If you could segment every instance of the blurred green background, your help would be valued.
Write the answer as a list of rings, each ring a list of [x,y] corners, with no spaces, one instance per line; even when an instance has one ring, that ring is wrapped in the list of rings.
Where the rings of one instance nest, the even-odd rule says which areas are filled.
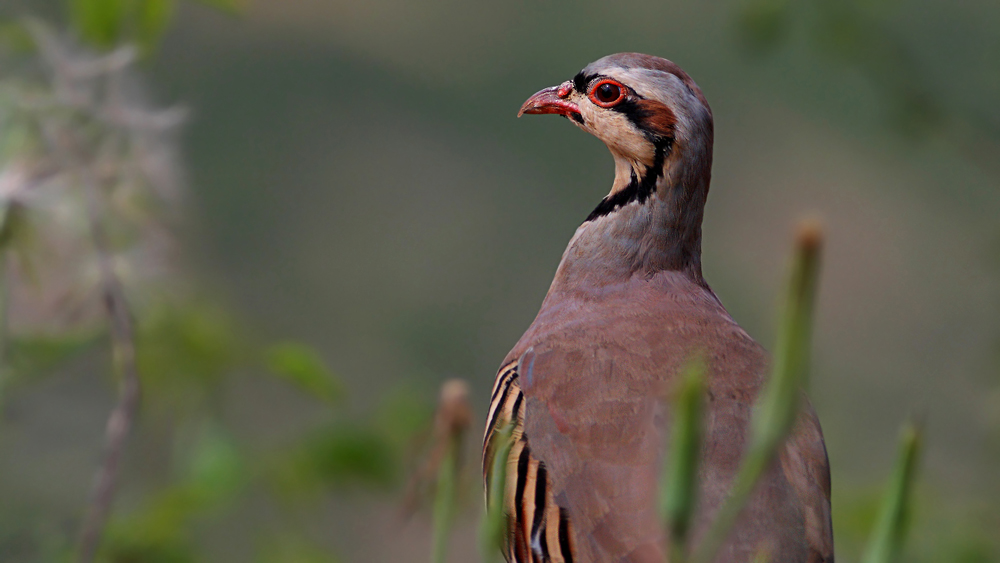
[[[570,235],[609,188],[614,166],[604,145],[559,119],[514,119],[520,102],[539,89],[568,79],[589,62],[608,53],[639,50],[678,62],[700,84],[713,108],[716,127],[714,176],[704,226],[705,277],[740,324],[770,348],[792,227],[803,214],[821,216],[828,235],[817,314],[811,396],[824,426],[833,475],[838,559],[856,561],[894,455],[899,422],[915,411],[927,420],[926,448],[908,555],[912,561],[1000,561],[1000,237],[1000,4],[991,0],[811,0],[556,2],[252,0],[233,15],[198,4],[178,4],[176,21],[139,69],[152,101],[191,110],[179,140],[187,201],[177,230],[185,276],[199,287],[195,313],[168,312],[179,335],[201,326],[203,341],[169,347],[149,364],[160,366],[188,354],[220,375],[209,383],[146,385],[143,410],[129,445],[107,544],[106,561],[426,561],[431,538],[428,510],[401,516],[402,497],[441,382],[456,376],[469,381],[475,417],[468,439],[466,479],[451,561],[475,560],[475,524],[481,509],[477,452],[488,393],[499,362],[533,319]],[[47,561],[72,545],[102,447],[105,419],[115,400],[103,350],[85,352],[7,391],[0,430],[0,561]],[[265,375],[267,362],[244,361],[267,342],[296,341],[269,351],[272,369],[284,352],[339,381],[337,403]],[[58,26],[67,21],[63,2],[5,0],[0,16],[39,16]],[[240,487],[224,500],[176,501],[200,487],[213,490]],[[184,547],[127,551],[142,542]],[[197,507],[174,517],[167,507],[187,502]],[[165,539],[157,524],[178,530],[182,537]],[[302,471],[321,475],[307,487]],[[152,312],[143,326],[160,326]]]

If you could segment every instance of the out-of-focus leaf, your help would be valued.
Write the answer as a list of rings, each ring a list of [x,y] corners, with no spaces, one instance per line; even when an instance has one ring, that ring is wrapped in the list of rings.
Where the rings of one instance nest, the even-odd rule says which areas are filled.
[[[376,411],[373,422],[376,427],[395,448],[404,449],[413,444],[415,435],[422,434],[427,434],[430,430],[434,414],[434,406],[432,401],[422,393],[420,389],[407,384],[401,384],[382,398]]]
[[[71,20],[75,30],[82,39],[98,47],[106,48],[111,47],[120,40],[123,29],[131,3],[129,0],[69,0]]]
[[[44,374],[57,367],[98,342],[103,335],[103,331],[90,331],[86,332],[49,335],[17,336],[8,340],[7,363],[15,382],[33,378]]]
[[[396,474],[393,453],[381,435],[365,428],[354,426],[345,426],[332,429],[311,444],[307,451],[307,455],[321,477],[328,483],[334,486],[357,482],[373,485],[386,485],[392,482]]]
[[[837,499],[833,506],[833,520],[836,524],[836,534],[839,550],[846,553],[861,553],[867,541],[876,521],[883,492],[879,488],[869,487],[854,487],[847,489],[840,487]]]
[[[774,50],[786,38],[790,24],[789,4],[788,0],[757,0],[741,8],[738,23],[739,34],[744,44],[750,48],[761,52]]]
[[[910,423],[903,430],[896,465],[874,530],[867,549],[862,559],[862,563],[891,563],[897,560],[904,541],[908,522],[910,499],[922,442],[922,431],[918,425]]]
[[[36,51],[36,45],[34,39],[30,33],[20,21],[0,20],[0,43],[15,53],[30,53]],[[0,152],[1,157],[3,152]]]
[[[277,461],[274,476],[279,492],[291,495],[313,492],[317,489],[327,487],[341,489],[353,486],[373,487],[377,488],[389,486],[397,478],[397,463],[395,453],[382,435],[366,427],[354,424],[337,424],[312,437]]]
[[[241,13],[246,8],[246,0],[190,0],[193,2],[201,4],[223,11],[233,14]]]
[[[130,529],[110,526],[97,558],[99,563],[197,563],[203,560],[197,556],[193,542],[182,537],[166,538],[151,536],[143,536]]]
[[[165,303],[155,307],[145,315],[139,327],[137,358],[140,375],[153,387],[168,387],[184,384],[206,385],[217,381],[236,364],[241,346],[235,324],[224,310],[199,301],[187,303]]]
[[[240,493],[249,480],[246,465],[231,438],[217,425],[209,423],[204,425],[182,479],[177,483],[160,491],[147,500],[141,509],[130,514],[117,517],[110,524],[100,560],[110,562],[192,563],[201,561],[189,532],[195,520],[216,512]]]
[[[131,42],[138,43],[146,54],[152,52],[172,22],[177,0],[68,0],[72,23],[75,31],[84,41],[100,48],[109,48],[121,43]],[[191,0],[231,14],[241,13],[245,4],[244,0]]]
[[[312,396],[328,402],[333,402],[343,397],[343,389],[341,383],[327,367],[320,355],[313,348],[297,343],[288,342],[271,346],[266,353],[266,360],[267,366],[272,373],[295,385]]]
[[[143,53],[148,54],[152,52],[173,20],[176,7],[175,0],[141,0],[138,9],[136,31],[138,44],[141,46]]]
[[[188,486],[204,493],[207,502],[221,502],[233,497],[248,483],[248,474],[245,462],[232,438],[220,427],[214,424],[208,424],[203,430],[195,450],[189,469]]]
[[[337,563],[339,560],[329,552],[314,544],[300,538],[295,538],[283,536],[269,541],[262,547],[256,560],[259,563]]]
[[[193,563],[200,560],[196,556],[194,545],[189,536],[188,525],[191,518],[199,513],[205,505],[202,494],[183,483],[161,491],[146,502],[143,508],[130,514],[116,516],[109,522],[97,560],[111,563],[136,561],[161,563]]]
[[[33,220],[29,211],[25,206],[15,202],[9,202],[4,208],[3,222],[0,228],[0,249],[10,249],[16,255],[21,273],[27,281],[37,284],[38,280],[35,265],[36,256],[34,251],[37,250],[40,240],[37,221]]]

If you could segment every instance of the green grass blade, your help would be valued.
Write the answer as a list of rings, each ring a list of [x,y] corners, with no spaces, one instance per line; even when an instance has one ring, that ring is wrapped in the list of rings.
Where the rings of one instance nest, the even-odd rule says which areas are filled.
[[[674,400],[674,419],[670,444],[661,479],[661,514],[668,527],[668,535],[670,543],[670,563],[680,563],[687,555],[687,538],[695,507],[697,486],[696,482],[702,437],[705,386],[704,381],[705,366],[703,358],[697,357],[689,364],[682,375]]]
[[[506,520],[504,512],[504,501],[507,476],[507,462],[510,451],[514,444],[513,437],[514,424],[511,423],[495,431],[493,439],[499,445],[493,455],[491,469],[487,486],[487,509],[485,517],[482,521],[479,534],[481,555],[483,562],[487,563],[497,560],[502,545],[506,530]]]
[[[804,224],[799,230],[789,286],[781,318],[772,374],[757,403],[752,421],[752,433],[741,467],[733,482],[729,497],[717,514],[705,538],[697,548],[691,560],[695,563],[710,563],[726,539],[759,479],[771,464],[796,420],[801,390],[807,382],[809,349],[812,324],[812,316],[817,286],[822,236],[820,229],[815,224]]]
[[[920,426],[911,422],[904,427],[900,441],[899,451],[888,491],[881,508],[875,529],[862,559],[862,563],[890,563],[896,560],[905,539],[910,500],[922,443],[922,430]]]
[[[446,562],[447,544],[454,518],[458,473],[458,441],[454,438],[450,438],[447,451],[441,463],[438,474],[433,509],[433,532],[432,563],[442,563]]]
[[[471,419],[471,413],[468,403],[468,386],[463,380],[454,379],[445,382],[442,387],[436,420],[436,432],[440,438],[444,450],[440,459],[433,508],[433,533],[431,562],[436,563],[445,563],[448,543],[456,509],[456,499],[460,472],[462,439]]]

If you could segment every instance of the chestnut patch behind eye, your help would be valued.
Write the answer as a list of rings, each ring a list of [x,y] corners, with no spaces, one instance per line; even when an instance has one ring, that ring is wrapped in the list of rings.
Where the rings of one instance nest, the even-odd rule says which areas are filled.
[[[641,98],[637,98],[618,105],[614,109],[622,112],[641,130],[655,143],[667,139],[672,139],[677,121],[677,117],[669,107],[658,101]]]

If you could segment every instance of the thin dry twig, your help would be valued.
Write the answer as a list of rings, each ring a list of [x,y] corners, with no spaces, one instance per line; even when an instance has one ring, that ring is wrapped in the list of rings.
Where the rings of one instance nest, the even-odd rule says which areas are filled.
[[[141,392],[135,353],[135,333],[131,314],[121,281],[115,272],[105,233],[97,212],[97,187],[93,181],[84,181],[88,195],[88,207],[91,233],[100,268],[102,297],[109,321],[113,360],[116,373],[121,377],[121,393],[118,402],[109,417],[106,428],[106,441],[103,460],[97,474],[91,500],[81,532],[78,560],[83,563],[88,563],[93,560],[109,515],[111,506],[117,486],[120,463],[126,442],[137,415]]]
[[[95,157],[87,154],[71,131],[44,128],[54,155],[64,169],[77,176],[86,200],[86,216],[100,276],[100,292],[109,326],[113,367],[121,382],[119,400],[109,416],[106,426],[103,458],[95,477],[94,486],[81,530],[77,560],[86,563],[93,561],[100,543],[117,488],[121,459],[138,411],[141,390],[136,359],[135,333],[132,315],[121,279],[115,271],[114,260],[102,220],[101,195],[102,183],[111,183],[114,178],[98,179],[93,170]]]
[[[136,337],[132,311],[124,286],[133,287],[127,254],[135,245],[122,250],[117,238],[113,243],[109,233],[118,233],[108,222],[136,223],[119,208],[116,214],[115,195],[127,190],[146,190],[166,202],[172,190],[170,133],[184,117],[183,110],[150,111],[129,71],[137,56],[134,48],[125,46],[106,54],[89,52],[61,39],[56,33],[39,22],[26,23],[37,45],[47,80],[12,90],[12,98],[19,115],[30,121],[45,145],[41,151],[28,148],[22,158],[33,174],[12,175],[9,167],[0,181],[0,195],[21,204],[32,181],[51,177],[55,182],[81,189],[83,198],[65,201],[75,210],[79,203],[82,233],[73,231],[72,247],[95,257],[97,292],[110,335],[113,368],[120,384],[118,400],[107,420],[103,456],[95,476],[94,486],[81,528],[77,561],[88,563],[95,559],[110,513],[118,483],[124,449],[138,413],[141,391],[136,359]],[[142,225],[142,242],[152,238],[158,224]],[[93,287],[89,270],[85,283],[89,291]],[[76,248],[79,240],[84,240],[84,248]]]

